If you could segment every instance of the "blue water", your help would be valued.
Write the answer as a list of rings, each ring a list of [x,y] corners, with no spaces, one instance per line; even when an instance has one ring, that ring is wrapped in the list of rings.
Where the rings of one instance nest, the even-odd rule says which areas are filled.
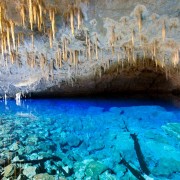
[[[180,109],[172,104],[166,101],[115,99],[41,99],[37,100],[22,100],[20,105],[16,105],[15,100],[0,101],[0,158],[9,162],[4,165],[0,165],[2,168],[9,164],[20,160],[26,162],[22,164],[16,162],[16,167],[22,170],[19,174],[24,173],[29,179],[33,179],[34,174],[28,175],[23,171],[29,166],[35,166],[37,174],[43,173],[47,173],[55,179],[62,177],[70,179],[137,179],[136,175],[123,163],[122,158],[145,179],[180,179]],[[139,154],[134,141],[131,135],[135,133],[140,147],[140,152],[146,165],[150,173],[148,174],[144,171],[139,159]],[[12,153],[12,157],[7,156],[7,151]],[[66,174],[62,168],[69,168]],[[16,179],[15,174],[12,178]]]

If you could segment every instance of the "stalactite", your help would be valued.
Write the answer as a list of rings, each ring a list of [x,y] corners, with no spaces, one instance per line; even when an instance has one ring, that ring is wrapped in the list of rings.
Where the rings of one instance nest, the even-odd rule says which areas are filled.
[[[62,53],[60,47],[59,50],[59,67],[62,68]]]
[[[118,65],[120,65],[120,54],[118,52]]]
[[[162,27],[162,37],[163,43],[165,41],[166,35],[166,27],[165,22],[164,20]]]
[[[88,32],[86,31],[85,35],[86,33],[86,47],[88,44]]]
[[[4,52],[7,53],[7,43],[6,38],[7,40],[6,35],[7,34],[3,33],[3,42],[4,48]]]
[[[32,0],[28,0],[29,2],[28,1],[29,13],[29,19],[31,30],[33,30],[33,9]]]
[[[6,34],[7,38],[7,42],[9,51],[9,54],[11,52],[11,48],[10,37],[10,32],[9,25],[6,29],[7,36]]]
[[[20,33],[18,33],[17,42],[17,47],[21,46],[20,45]]]
[[[133,29],[132,34],[132,45],[134,48],[134,43],[135,35],[135,31]]]
[[[53,39],[52,30],[50,28],[49,33],[49,38],[50,48],[54,47],[53,46]]]
[[[90,61],[91,59],[91,42],[89,37],[88,44],[88,55]]]
[[[11,19],[10,24],[11,30],[11,34],[13,42],[13,46],[15,50],[15,25],[13,21]]]
[[[116,36],[115,33],[115,28],[116,27],[112,26],[111,33],[110,41],[112,53],[112,56],[114,56],[114,53],[115,49],[114,48]]]
[[[101,61],[103,61],[103,49],[101,49]]]
[[[73,57],[74,67],[76,64],[76,51],[74,49],[73,53]]]
[[[63,38],[62,45],[62,49],[63,57],[63,61],[65,58],[65,40]]]
[[[5,6],[6,8],[6,3],[0,3],[0,32],[3,33],[5,28],[5,24],[7,22],[5,22],[6,20],[5,15],[6,17],[5,13],[6,15],[6,10]]]
[[[81,62],[81,50],[79,50],[78,55],[78,61]]]
[[[73,55],[71,49],[70,52],[70,63],[73,64]]]
[[[21,5],[20,9],[21,23],[24,28],[25,26],[25,6],[23,5]]]
[[[34,34],[32,32],[31,37],[32,45],[32,49],[34,49]]]
[[[32,8],[33,16],[32,14],[33,18],[33,23],[37,23],[37,5],[35,4],[33,4]]]
[[[67,41],[65,37],[64,42],[64,60],[67,61],[67,53],[68,55],[67,46]]]
[[[173,55],[172,60],[174,68],[176,67],[179,62],[179,50],[178,50],[174,52]]]
[[[153,46],[153,56],[155,61],[156,67],[157,69],[157,64],[156,51],[156,41],[154,41]]]
[[[80,29],[81,23],[81,10],[79,6],[78,9],[78,13],[77,18],[78,16],[77,20],[78,18],[78,29]]]
[[[74,14],[73,7],[71,7],[70,13],[70,17],[71,31],[74,36]]]
[[[98,39],[96,34],[95,46],[96,56],[96,60],[98,60]]]
[[[49,15],[51,23],[52,34],[53,36],[53,41],[55,38],[55,9],[53,8],[52,7],[49,11]]]
[[[139,33],[141,33],[142,27],[142,11],[140,11],[138,15],[138,21]]]

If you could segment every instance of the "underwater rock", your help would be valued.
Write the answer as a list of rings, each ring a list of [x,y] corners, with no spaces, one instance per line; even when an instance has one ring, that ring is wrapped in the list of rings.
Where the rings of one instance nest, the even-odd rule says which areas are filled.
[[[9,149],[12,151],[17,151],[19,149],[18,144],[17,142],[16,142],[12,144]]]
[[[33,180],[55,180],[55,177],[51,175],[47,174],[49,173],[45,173],[43,174],[38,174],[33,177]]]
[[[27,143],[31,145],[37,145],[38,141],[38,137],[36,135],[32,135],[27,138]]]
[[[100,175],[99,176],[99,180],[116,180],[116,179],[115,175],[110,174],[108,171],[106,171]]]
[[[4,168],[4,177],[8,177],[7,178],[13,175],[15,171],[15,166],[11,164],[7,166]]]
[[[103,174],[102,173],[108,169],[109,168],[100,162],[96,161],[93,161],[89,163],[86,168],[85,173],[87,177],[90,177],[95,180],[98,180],[99,175]]]
[[[28,180],[28,179],[25,175],[21,174],[20,174],[17,179],[18,180]]]
[[[0,166],[3,166],[5,164],[5,160],[0,158]]]
[[[35,174],[36,176],[36,170],[37,168],[33,166],[29,166],[27,167],[23,170],[23,174],[29,178],[32,178]]]
[[[163,176],[168,177],[172,175],[174,173],[180,172],[180,161],[170,158],[161,158],[157,164],[152,171],[152,174],[156,176]]]
[[[19,159],[20,161],[19,156],[15,156],[12,161],[13,162],[19,161]]]
[[[80,143],[80,139],[76,136],[75,135],[71,135],[67,137],[67,142],[69,146],[74,147],[78,147]]]
[[[88,159],[83,161],[82,162],[78,161],[74,164],[74,168],[75,174],[76,179],[83,179],[84,175],[85,177],[85,172],[87,164],[88,164],[94,160],[92,159]]]
[[[167,125],[163,126],[162,127],[162,128],[165,132],[171,136],[175,137],[180,140],[180,123],[167,123]]]

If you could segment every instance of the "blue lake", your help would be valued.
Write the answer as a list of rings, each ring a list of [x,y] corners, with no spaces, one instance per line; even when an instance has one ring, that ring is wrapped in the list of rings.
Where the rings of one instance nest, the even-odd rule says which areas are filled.
[[[15,100],[0,101],[0,161],[1,173],[5,172],[5,167],[11,165],[14,167],[13,178],[16,179],[22,175],[27,179],[78,179],[94,180],[133,179],[167,179],[180,180],[180,109],[169,102],[165,101],[144,100],[132,99],[118,99],[42,99],[22,100],[17,106]],[[1,178],[6,175],[1,174]]]

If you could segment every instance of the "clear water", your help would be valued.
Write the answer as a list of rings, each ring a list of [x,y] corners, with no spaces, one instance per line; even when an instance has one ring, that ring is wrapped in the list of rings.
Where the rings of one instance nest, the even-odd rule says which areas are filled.
[[[15,180],[19,174],[25,174],[29,179],[33,179],[34,175],[32,171],[28,174],[25,170],[30,166],[36,167],[36,174],[45,173],[50,174],[52,179],[59,179],[63,177],[67,179],[98,179],[102,180],[125,179],[138,179],[136,175],[123,162],[125,161],[145,179],[167,179],[180,180],[180,109],[168,103],[164,102],[110,99],[47,99],[45,100],[23,100],[18,106],[14,100],[8,100],[6,104],[3,100],[0,103],[0,161],[1,171],[4,172],[4,167],[11,163],[15,164],[17,171],[11,177]],[[150,173],[147,175],[141,164],[143,160]],[[131,136],[134,132],[137,136],[136,143]],[[2,160],[6,161],[3,165]],[[137,147],[139,143],[139,152]]]

